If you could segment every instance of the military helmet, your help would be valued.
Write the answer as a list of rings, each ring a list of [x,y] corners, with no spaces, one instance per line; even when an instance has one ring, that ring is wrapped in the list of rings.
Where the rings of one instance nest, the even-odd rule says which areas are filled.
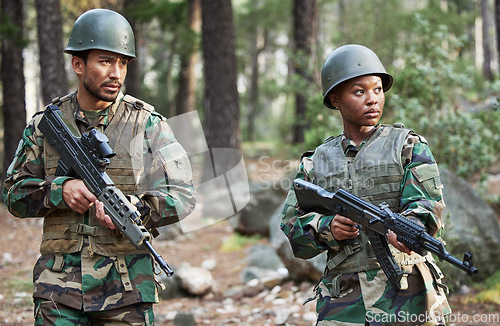
[[[391,87],[393,83],[393,77],[387,73],[384,67],[376,54],[370,49],[364,46],[355,44],[349,44],[340,47],[331,52],[325,61],[322,68],[321,75],[323,102],[325,106],[332,109],[336,109],[332,104],[327,95],[333,88],[343,82],[356,77],[367,75],[377,75],[381,77],[384,92],[388,91]]]
[[[63,51],[70,54],[81,51],[96,49],[109,51],[135,58],[135,40],[133,31],[131,25],[123,16],[116,12],[105,9],[92,9],[84,13],[75,21],[67,47]]]

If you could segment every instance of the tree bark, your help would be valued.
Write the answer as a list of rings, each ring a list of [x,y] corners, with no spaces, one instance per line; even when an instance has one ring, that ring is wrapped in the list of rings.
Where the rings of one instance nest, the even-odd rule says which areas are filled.
[[[260,106],[259,103],[260,94],[259,81],[259,70],[260,72],[259,59],[260,55],[265,49],[267,41],[267,31],[263,31],[262,36],[259,35],[259,28],[256,28],[254,32],[254,37],[252,37],[251,62],[251,71],[250,82],[249,97],[247,119],[247,139],[250,141],[255,141],[256,136],[255,125],[255,119],[259,111]],[[262,41],[259,41],[261,37]]]
[[[487,80],[492,81],[493,79],[493,75],[491,67],[491,58],[490,35],[489,31],[491,27],[489,13],[489,0],[481,0],[481,5],[482,27],[482,37],[483,59],[483,75]]]
[[[293,48],[296,59],[294,66],[294,73],[299,76],[302,81],[306,81],[311,79],[308,70],[308,66],[312,53],[312,48],[314,40],[316,19],[316,0],[294,0],[293,14],[294,20],[294,41]],[[305,117],[307,109],[307,98],[305,90],[297,90],[295,98],[296,98],[295,121],[293,139],[293,143],[296,144],[304,142],[304,135],[306,127]]]
[[[495,2],[494,7],[495,5],[494,11],[495,21],[496,35],[497,55],[497,64],[499,72],[500,72],[500,0],[495,0]]]
[[[196,80],[194,71],[196,65],[199,61],[199,54],[196,46],[193,45],[181,58],[181,67],[178,92],[177,91],[176,108],[176,114],[182,114],[194,110],[196,99],[195,86],[196,88]],[[189,28],[194,34],[198,34],[200,32],[201,24],[201,7],[200,0],[188,0],[189,9],[188,14]]]
[[[67,86],[68,84],[64,61],[63,45],[62,18],[59,0],[36,0],[38,36],[39,54],[39,59],[41,70],[41,80],[42,96],[44,104],[49,104],[53,98],[66,95],[68,91]]]
[[[138,98],[142,97],[141,96],[141,72],[140,67],[139,60],[136,59],[129,63],[127,72],[127,76],[125,82],[126,90],[125,88],[126,93]],[[128,20],[134,32],[136,55],[138,57],[138,52],[140,41],[141,35],[138,31],[136,20],[132,16],[127,14],[132,6],[138,2],[135,0],[124,0],[124,10],[126,19]]]
[[[232,14],[231,0],[202,0],[202,41],[204,64],[205,86],[204,106],[205,112],[205,130],[208,146],[214,148],[240,148],[239,121],[239,101],[237,87],[237,72],[235,50],[235,33]]]
[[[18,142],[22,135],[26,122],[25,97],[25,79],[23,69],[24,62],[22,52],[24,44],[23,33],[24,22],[23,9],[23,1],[15,0],[1,0],[2,25],[8,25],[10,32],[2,34],[1,43],[1,55],[0,74],[3,88],[3,120],[4,132],[3,143],[4,147],[3,151],[3,166],[1,170],[1,177],[3,181],[6,175],[6,171],[14,156]]]

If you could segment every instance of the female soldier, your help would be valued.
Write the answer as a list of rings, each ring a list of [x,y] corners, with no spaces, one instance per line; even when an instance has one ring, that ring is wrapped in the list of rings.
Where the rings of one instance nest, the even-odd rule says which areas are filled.
[[[332,192],[342,188],[376,205],[386,202],[390,209],[426,227],[428,233],[437,237],[442,227],[441,214],[444,205],[438,168],[425,139],[400,124],[388,125],[379,124],[384,109],[385,93],[392,87],[393,79],[373,51],[361,45],[350,44],[335,49],[327,58],[322,68],[323,103],[328,108],[338,110],[342,117],[344,132],[336,137],[330,137],[314,151],[303,154],[297,177],[314,183]],[[288,194],[282,214],[281,228],[288,238],[294,253],[298,258],[309,259],[324,251],[328,252],[325,272],[316,287],[318,325],[443,325],[443,316],[451,312],[441,282],[442,274],[430,255],[424,257],[412,252],[397,240],[395,234],[391,232],[387,235],[394,257],[405,273],[400,284],[391,284],[381,269],[365,232],[356,228],[353,221],[341,215],[327,216],[314,212],[306,213],[300,211],[293,189]]]

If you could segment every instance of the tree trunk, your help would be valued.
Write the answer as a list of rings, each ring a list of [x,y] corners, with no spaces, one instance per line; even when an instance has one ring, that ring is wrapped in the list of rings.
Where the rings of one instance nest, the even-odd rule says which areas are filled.
[[[3,153],[3,166],[1,170],[1,179],[5,180],[5,172],[13,158],[17,147],[18,142],[22,135],[26,122],[25,99],[25,79],[23,69],[23,59],[22,52],[24,43],[23,34],[24,17],[23,16],[23,2],[18,0],[2,0],[1,5],[2,23],[5,27],[8,23],[10,32],[2,34],[1,43],[1,55],[0,74],[3,87],[3,115],[4,135],[3,142],[4,146]]]
[[[129,63],[127,72],[127,76],[125,82],[126,90],[125,88],[126,93],[138,98],[142,97],[141,96],[141,73],[140,69],[139,60],[136,59]],[[136,21],[133,17],[133,15],[128,15],[131,6],[133,6],[138,1],[134,0],[124,0],[124,10],[126,19],[128,20],[134,32],[136,51],[136,56],[138,56],[138,52],[140,41],[141,35],[138,31]]]
[[[198,51],[194,45],[181,57],[181,65],[179,85],[176,102],[176,114],[182,114],[194,110],[196,99],[195,87],[196,89],[196,80],[194,72],[195,67],[199,60],[199,56]],[[201,7],[200,0],[188,0],[189,10],[188,14],[189,28],[194,34],[198,34],[200,32],[201,24]]]
[[[237,72],[235,50],[235,33],[232,14],[231,0],[202,0],[202,36],[205,82],[205,97],[204,101],[205,117],[205,130],[208,146],[214,148],[240,148],[239,123],[239,101],[237,89]]]
[[[67,87],[68,83],[65,69],[63,47],[62,17],[59,0],[36,0],[38,36],[39,54],[39,59],[41,70],[41,82],[42,94],[44,105],[49,104],[54,97],[66,95],[68,91]]]
[[[308,69],[308,63],[310,60],[312,52],[312,46],[314,41],[316,17],[316,0],[294,0],[293,16],[294,18],[294,44],[293,48],[296,59],[294,66],[294,73],[303,81],[310,80]],[[294,144],[302,143],[304,140],[304,136],[306,125],[305,116],[307,109],[307,101],[306,90],[296,91],[296,111],[293,141]]]
[[[491,58],[490,35],[489,31],[491,27],[489,13],[489,0],[481,0],[481,5],[482,27],[482,37],[483,59],[483,74],[486,79],[492,82],[493,76],[491,66]]]
[[[497,60],[498,72],[500,72],[500,0],[495,0],[495,8],[494,12],[495,18],[496,35],[497,55]]]
[[[259,111],[260,106],[259,103],[260,94],[259,81],[259,73],[260,69],[259,64],[259,57],[263,50],[265,49],[267,41],[267,31],[263,31],[262,36],[258,34],[260,30],[257,26],[254,32],[254,37],[252,37],[251,62],[251,68],[250,85],[247,118],[247,139],[250,141],[255,141],[255,119]]]

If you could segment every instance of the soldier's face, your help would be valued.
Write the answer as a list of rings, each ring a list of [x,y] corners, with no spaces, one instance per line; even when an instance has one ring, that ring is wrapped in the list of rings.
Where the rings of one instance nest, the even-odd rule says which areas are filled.
[[[86,91],[100,101],[109,102],[113,102],[118,95],[127,74],[127,67],[130,60],[128,57],[112,52],[100,50],[91,50],[88,56],[87,62],[83,64],[83,68],[81,71],[81,81]]]
[[[385,100],[385,96],[383,90],[381,78],[373,75],[362,76],[351,79],[337,86],[333,92],[329,94],[330,99],[335,107],[339,109],[344,123],[344,127],[352,127],[358,129],[368,126],[373,126],[377,124],[382,116]]]

